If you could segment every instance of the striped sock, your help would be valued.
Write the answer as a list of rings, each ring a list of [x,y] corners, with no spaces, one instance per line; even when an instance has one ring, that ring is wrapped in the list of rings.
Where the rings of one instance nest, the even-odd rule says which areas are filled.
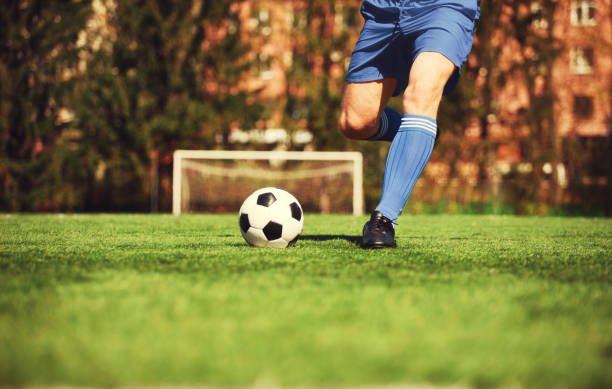
[[[428,161],[433,148],[437,132],[437,121],[431,118],[417,115],[403,115],[401,125],[391,144],[387,158],[384,177],[381,200],[376,209],[395,223],[409,196],[417,180]]]
[[[391,142],[395,136],[400,126],[402,117],[398,112],[389,107],[386,107],[383,112],[380,118],[380,122],[378,132],[367,140],[380,141],[387,141]]]

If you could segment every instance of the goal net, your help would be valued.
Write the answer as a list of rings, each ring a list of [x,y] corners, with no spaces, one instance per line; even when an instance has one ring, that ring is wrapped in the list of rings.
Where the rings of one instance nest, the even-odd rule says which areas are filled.
[[[178,215],[184,213],[213,212],[237,212],[245,198],[254,191],[262,187],[277,187],[292,193],[300,202],[306,212],[333,213],[352,213],[357,216],[363,214],[363,161],[361,153],[357,152],[226,151],[216,150],[176,150],[174,154],[173,177],[173,214]]]

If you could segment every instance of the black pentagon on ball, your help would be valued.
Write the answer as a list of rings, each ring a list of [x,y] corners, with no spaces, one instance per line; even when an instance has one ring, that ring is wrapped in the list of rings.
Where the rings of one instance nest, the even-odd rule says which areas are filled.
[[[257,199],[257,204],[263,206],[268,207],[270,206],[277,200],[273,193],[269,192],[261,194],[260,194]]]
[[[250,227],[250,223],[247,214],[241,213],[239,218],[239,222],[241,230],[245,233],[247,232],[247,231]]]
[[[263,228],[263,232],[266,237],[269,241],[275,240],[281,238],[282,234],[282,225],[274,222],[270,222]]]
[[[295,202],[294,202],[290,204],[290,205],[292,217],[297,220],[300,221],[302,217],[302,211],[299,205]]]

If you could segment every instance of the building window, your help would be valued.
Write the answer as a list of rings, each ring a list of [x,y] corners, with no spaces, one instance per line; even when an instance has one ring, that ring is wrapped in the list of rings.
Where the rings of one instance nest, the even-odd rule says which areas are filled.
[[[570,51],[570,69],[573,74],[589,74],[593,73],[594,56],[594,52],[592,48],[575,48]]]
[[[571,24],[575,26],[592,26],[596,25],[595,14],[596,10],[595,1],[590,1],[582,0],[580,1],[572,1],[571,6]]]
[[[530,6],[533,17],[532,26],[536,28],[544,29],[548,27],[548,22],[544,16],[543,15],[543,10],[541,4],[538,2],[532,2]]]
[[[588,119],[593,116],[594,109],[593,98],[590,96],[574,96],[574,100],[573,107],[574,116],[579,119]]]

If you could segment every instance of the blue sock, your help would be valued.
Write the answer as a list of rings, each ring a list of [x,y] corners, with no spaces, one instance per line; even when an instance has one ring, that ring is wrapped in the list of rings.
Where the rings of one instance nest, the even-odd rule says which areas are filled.
[[[391,142],[394,138],[400,126],[402,117],[399,113],[392,109],[393,108],[386,107],[381,115],[378,132],[367,140],[382,140]]]
[[[437,130],[437,121],[429,117],[414,115],[404,115],[399,129],[391,144],[387,157],[381,199],[376,209],[395,223],[409,196],[417,180],[428,161],[434,146]]]

